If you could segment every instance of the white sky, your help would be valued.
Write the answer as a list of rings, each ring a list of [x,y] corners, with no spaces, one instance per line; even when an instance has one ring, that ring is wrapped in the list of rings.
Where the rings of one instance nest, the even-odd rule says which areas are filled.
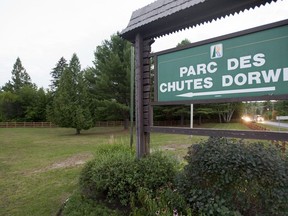
[[[41,0],[0,0],[0,87],[11,79],[11,72],[17,57],[20,57],[23,65],[34,83],[39,87],[48,88],[51,78],[50,73],[62,56],[69,62],[73,53],[77,54],[83,68],[91,66],[94,59],[94,53],[96,46],[101,45],[102,41],[110,38],[110,36],[118,31],[122,31],[127,25],[133,11],[153,2],[155,0]],[[174,47],[181,41],[186,38],[193,42],[202,40],[249,28],[285,19],[288,19],[288,0],[283,0],[257,9],[253,11],[247,11],[239,15],[207,24],[185,31],[157,39],[151,48],[154,52]]]

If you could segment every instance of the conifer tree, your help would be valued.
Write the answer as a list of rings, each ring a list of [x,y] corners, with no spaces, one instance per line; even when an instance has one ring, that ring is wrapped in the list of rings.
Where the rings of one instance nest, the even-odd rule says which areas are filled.
[[[26,71],[26,70],[22,65],[22,63],[19,57],[18,57],[13,67],[12,74],[12,81],[8,81],[8,83],[6,83],[2,89],[5,91],[17,92],[18,91],[24,86],[28,85],[31,86],[33,85],[31,81],[31,79],[29,75]]]
[[[89,77],[90,91],[97,100],[97,106],[95,109],[99,118],[100,116],[102,120],[125,120],[124,128],[128,128],[129,114],[130,90],[130,56],[131,44],[123,39],[118,34],[112,35],[110,40],[105,40],[101,46],[98,46],[94,54],[95,55],[94,68],[89,70]],[[94,70],[94,77],[90,72]]]
[[[59,81],[59,85],[55,93],[55,96],[53,100],[52,116],[50,116],[51,120],[60,127],[76,128],[76,134],[80,134],[82,129],[86,130],[92,127],[93,123],[89,107],[90,103],[89,99],[88,94],[87,84],[81,71],[81,67],[80,62],[76,54],[73,54],[69,64],[65,69],[62,74]]]
[[[54,69],[53,67],[53,69],[50,74],[51,74],[52,78],[50,87],[53,93],[54,92],[55,92],[59,85],[59,81],[63,72],[68,65],[67,62],[64,57],[63,58],[62,56],[56,65]]]

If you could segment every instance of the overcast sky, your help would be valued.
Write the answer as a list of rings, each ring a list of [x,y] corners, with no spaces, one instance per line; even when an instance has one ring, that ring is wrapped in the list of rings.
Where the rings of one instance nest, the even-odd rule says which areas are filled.
[[[101,45],[102,41],[109,39],[111,35],[124,29],[127,25],[133,11],[153,2],[155,0],[123,0],[119,1],[115,0],[0,0],[0,87],[11,79],[11,72],[17,57],[21,59],[23,65],[34,83],[39,87],[48,88],[51,78],[50,73],[58,61],[63,56],[68,62],[71,58],[73,53],[77,54],[80,60],[82,67],[92,66],[92,62],[96,46]],[[193,42],[273,22],[285,19],[288,19],[288,0],[283,0],[257,9],[252,11],[247,11],[238,15],[207,24],[196,27],[187,31],[160,38],[156,40],[152,47],[152,51],[158,51],[174,47],[182,40],[186,38]]]

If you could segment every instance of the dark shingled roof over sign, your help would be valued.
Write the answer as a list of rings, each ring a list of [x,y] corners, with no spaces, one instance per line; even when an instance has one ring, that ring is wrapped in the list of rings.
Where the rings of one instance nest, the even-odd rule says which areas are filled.
[[[187,28],[208,22],[218,18],[224,17],[231,14],[238,13],[245,10],[278,0],[158,0],[140,9],[133,12],[128,25],[121,33],[122,37],[133,42],[137,33],[140,33],[146,39],[157,37]]]

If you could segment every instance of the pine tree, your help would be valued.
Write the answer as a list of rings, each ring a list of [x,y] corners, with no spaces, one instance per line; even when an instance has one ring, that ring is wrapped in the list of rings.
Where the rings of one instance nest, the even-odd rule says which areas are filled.
[[[26,70],[22,65],[22,63],[19,57],[18,57],[13,67],[12,74],[12,81],[8,81],[8,83],[6,83],[2,89],[5,91],[17,92],[18,91],[24,86],[29,85],[29,86],[33,86],[31,79],[29,75],[26,71]]]
[[[2,112],[3,119],[7,121],[25,121],[44,120],[42,119],[35,119],[34,117],[37,115],[35,102],[37,98],[37,86],[31,82],[31,78],[23,66],[21,61],[19,57],[18,57],[13,67],[11,82],[10,80],[4,85],[2,89],[5,93],[5,96],[1,103],[1,107],[0,112]],[[14,97],[5,97],[12,95]],[[7,100],[5,99],[10,98]],[[13,100],[10,99],[13,98]]]
[[[52,121],[59,126],[63,127],[74,128],[76,129],[76,134],[79,134],[82,129],[86,130],[92,127],[93,123],[90,110],[89,108],[90,102],[88,94],[87,84],[81,71],[81,67],[80,62],[76,54],[73,54],[68,67],[64,70],[59,81],[59,84],[54,96],[53,104]]]
[[[90,89],[93,95],[97,100],[97,106],[95,109],[99,117],[103,120],[119,119],[125,121],[124,127],[128,128],[130,94],[130,54],[131,44],[123,39],[118,35],[112,35],[110,40],[105,40],[101,46],[98,46],[95,53],[94,70],[94,76],[91,75],[91,68],[90,71],[90,77],[89,79]]]
[[[54,92],[55,92],[59,85],[59,81],[63,73],[63,72],[68,65],[67,62],[64,57],[61,57],[57,64],[56,65],[55,69],[54,67],[53,69],[50,74],[51,74],[52,78],[50,87],[53,93]]]

